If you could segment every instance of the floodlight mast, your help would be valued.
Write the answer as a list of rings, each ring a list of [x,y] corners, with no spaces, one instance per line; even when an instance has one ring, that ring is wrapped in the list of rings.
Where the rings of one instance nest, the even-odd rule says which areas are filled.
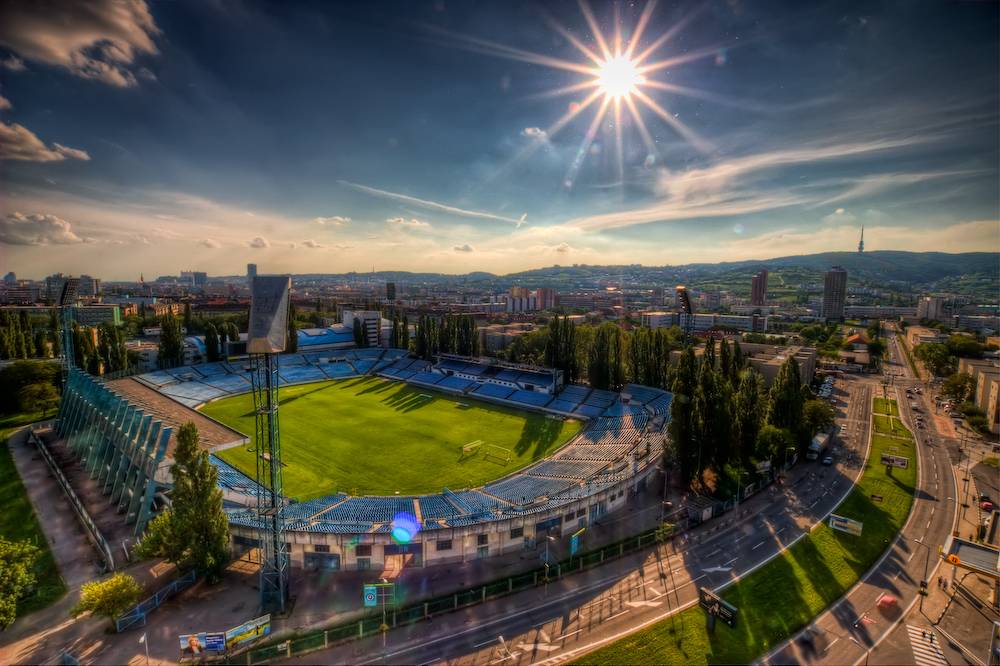
[[[248,345],[252,367],[251,377],[255,412],[255,434],[256,480],[260,488],[257,497],[257,520],[261,555],[260,588],[262,612],[284,613],[289,599],[289,557],[286,544],[278,401],[278,363],[276,355],[285,349],[289,302],[290,280],[288,276],[258,276],[253,280]]]

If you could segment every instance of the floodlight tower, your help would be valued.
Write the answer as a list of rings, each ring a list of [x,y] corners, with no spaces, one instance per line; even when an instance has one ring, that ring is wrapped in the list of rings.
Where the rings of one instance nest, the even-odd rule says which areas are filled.
[[[276,354],[285,351],[289,308],[290,276],[257,276],[251,280],[251,304],[247,348],[252,362],[252,386],[256,420],[254,453],[256,458],[256,480],[260,488],[257,497],[257,519],[261,554],[260,589],[262,611],[284,613],[289,595],[288,581],[289,559],[286,545],[281,455],[278,414],[278,365]]]

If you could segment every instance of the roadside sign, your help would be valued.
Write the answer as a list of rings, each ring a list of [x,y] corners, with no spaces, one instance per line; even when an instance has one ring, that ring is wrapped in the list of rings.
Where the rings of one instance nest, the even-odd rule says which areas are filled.
[[[905,470],[908,466],[909,458],[902,456],[898,456],[886,453],[881,453],[881,464],[891,467],[897,467]]]
[[[364,585],[363,592],[364,607],[373,607],[377,606],[377,599],[378,597],[376,585]]]
[[[571,535],[570,546],[570,557],[574,556],[578,552],[580,543],[580,538],[584,532],[586,528],[582,528]]]
[[[699,590],[699,605],[706,610],[711,617],[715,617],[720,619],[731,627],[735,627],[738,609],[724,600],[708,588],[702,587]]]
[[[225,647],[230,650],[234,649],[259,638],[270,634],[270,622],[271,616],[268,614],[253,619],[246,622],[225,632]]]
[[[862,534],[863,523],[858,521],[833,514],[830,514],[828,524],[830,528],[857,536]]]

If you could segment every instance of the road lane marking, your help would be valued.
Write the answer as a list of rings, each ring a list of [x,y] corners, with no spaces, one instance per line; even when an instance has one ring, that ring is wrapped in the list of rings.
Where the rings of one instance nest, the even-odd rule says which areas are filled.
[[[604,622],[609,621],[613,619],[628,613],[630,609],[627,609],[623,611],[614,615],[608,617],[603,620]]]
[[[765,541],[762,541],[760,542],[754,546],[753,546],[751,550],[755,550],[759,547],[763,545],[764,545]]]

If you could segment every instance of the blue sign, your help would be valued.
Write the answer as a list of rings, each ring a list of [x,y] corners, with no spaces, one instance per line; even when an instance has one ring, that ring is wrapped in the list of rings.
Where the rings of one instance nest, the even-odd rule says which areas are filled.
[[[378,597],[376,585],[364,585],[363,590],[364,607],[373,607],[377,606],[377,599]]]
[[[586,528],[582,528],[575,533],[571,535],[570,546],[570,556],[574,556],[578,552],[580,543],[580,537],[584,532]]]

